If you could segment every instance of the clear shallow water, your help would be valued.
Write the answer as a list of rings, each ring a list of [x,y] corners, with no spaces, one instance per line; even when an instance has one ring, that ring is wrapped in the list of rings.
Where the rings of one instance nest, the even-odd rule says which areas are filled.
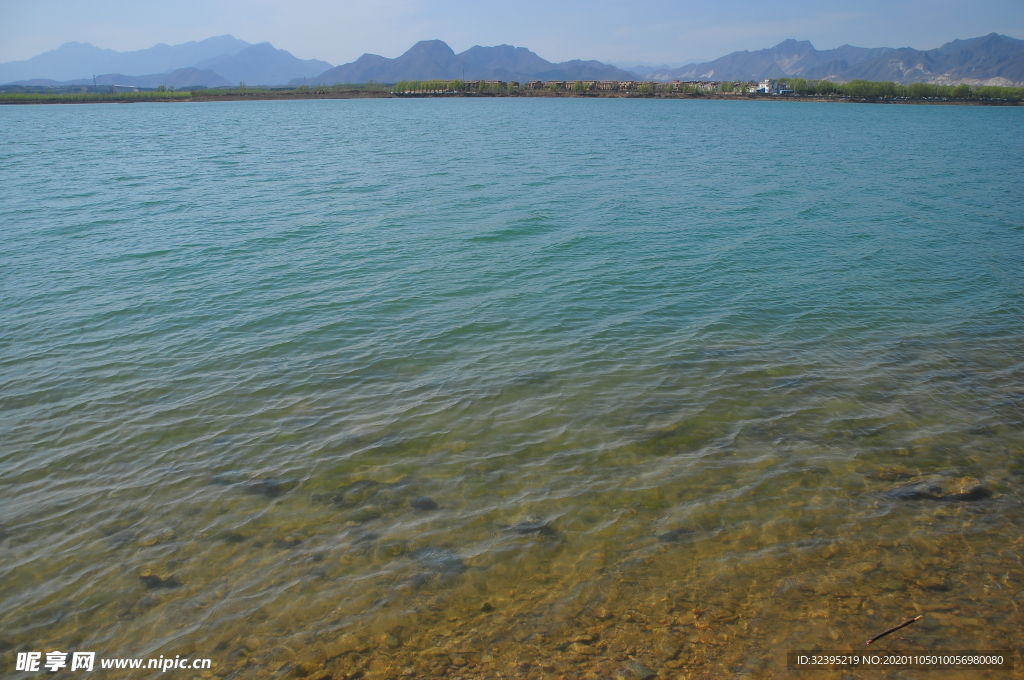
[[[210,656],[217,676],[400,677],[614,677],[632,658],[666,677],[786,677],[785,649],[846,649],[920,611],[927,616],[890,649],[990,649],[1020,646],[1024,506],[1024,121],[1018,108],[505,99],[0,107],[0,641],[6,663],[20,650],[94,650],[102,656]],[[992,496],[976,500],[901,499],[886,492],[923,480],[947,496],[979,482]]]

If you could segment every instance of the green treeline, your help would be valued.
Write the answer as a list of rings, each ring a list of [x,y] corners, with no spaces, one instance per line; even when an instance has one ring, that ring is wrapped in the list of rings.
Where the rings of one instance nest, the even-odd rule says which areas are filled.
[[[826,80],[807,80],[800,78],[780,79],[796,94],[826,96],[834,95],[852,97],[878,98],[943,99],[963,100],[972,99],[985,99],[1019,101],[1024,100],[1024,88],[1014,88],[989,86],[951,85],[941,85],[925,83],[916,83],[905,85],[892,82],[881,82],[862,80],[855,80],[844,83],[837,83]]]
[[[513,86],[509,83],[489,83],[485,81],[476,81],[470,86],[463,80],[457,79],[455,80],[402,80],[389,89],[394,93],[413,93],[436,94],[473,92],[495,94],[507,94],[513,91]]]
[[[465,90],[465,83],[460,80],[426,80],[422,81],[414,80],[402,80],[397,83],[391,88],[391,92],[398,93],[412,92],[429,93],[436,93],[459,92]]]
[[[293,88],[291,91],[296,92],[319,92],[323,93],[332,92],[387,92],[392,89],[388,86],[371,80],[365,83],[335,83],[331,85],[318,84],[314,85],[304,85]],[[288,92],[279,88],[273,88],[277,91]]]

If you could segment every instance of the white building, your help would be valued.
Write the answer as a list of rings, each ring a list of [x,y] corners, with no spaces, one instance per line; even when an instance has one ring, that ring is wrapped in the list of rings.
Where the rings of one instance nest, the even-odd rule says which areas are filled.
[[[772,94],[791,94],[793,91],[783,84],[778,81],[771,79],[766,79],[761,82],[756,90],[757,93]]]

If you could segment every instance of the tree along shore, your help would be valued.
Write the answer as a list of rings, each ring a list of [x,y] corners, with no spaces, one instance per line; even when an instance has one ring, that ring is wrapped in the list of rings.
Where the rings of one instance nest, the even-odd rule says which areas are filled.
[[[778,82],[790,91],[783,94],[766,94],[751,91],[756,83],[730,81],[716,82],[663,83],[631,81],[535,81],[524,84],[496,81],[403,81],[390,86],[376,83],[287,88],[227,88],[174,91],[165,89],[142,91],[98,91],[94,88],[0,88],[0,104],[175,102],[318,99],[451,97],[552,97],[818,101],[881,103],[993,105],[1018,105],[1024,102],[1024,88],[916,83],[908,85],[858,80],[842,83],[781,78]]]

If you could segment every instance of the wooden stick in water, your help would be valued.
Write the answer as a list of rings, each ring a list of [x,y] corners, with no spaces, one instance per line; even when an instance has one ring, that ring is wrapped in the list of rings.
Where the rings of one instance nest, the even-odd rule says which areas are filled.
[[[867,640],[866,644],[869,645],[878,640],[915,622],[923,618],[923,614],[920,614],[904,622],[899,625],[889,629]]]

